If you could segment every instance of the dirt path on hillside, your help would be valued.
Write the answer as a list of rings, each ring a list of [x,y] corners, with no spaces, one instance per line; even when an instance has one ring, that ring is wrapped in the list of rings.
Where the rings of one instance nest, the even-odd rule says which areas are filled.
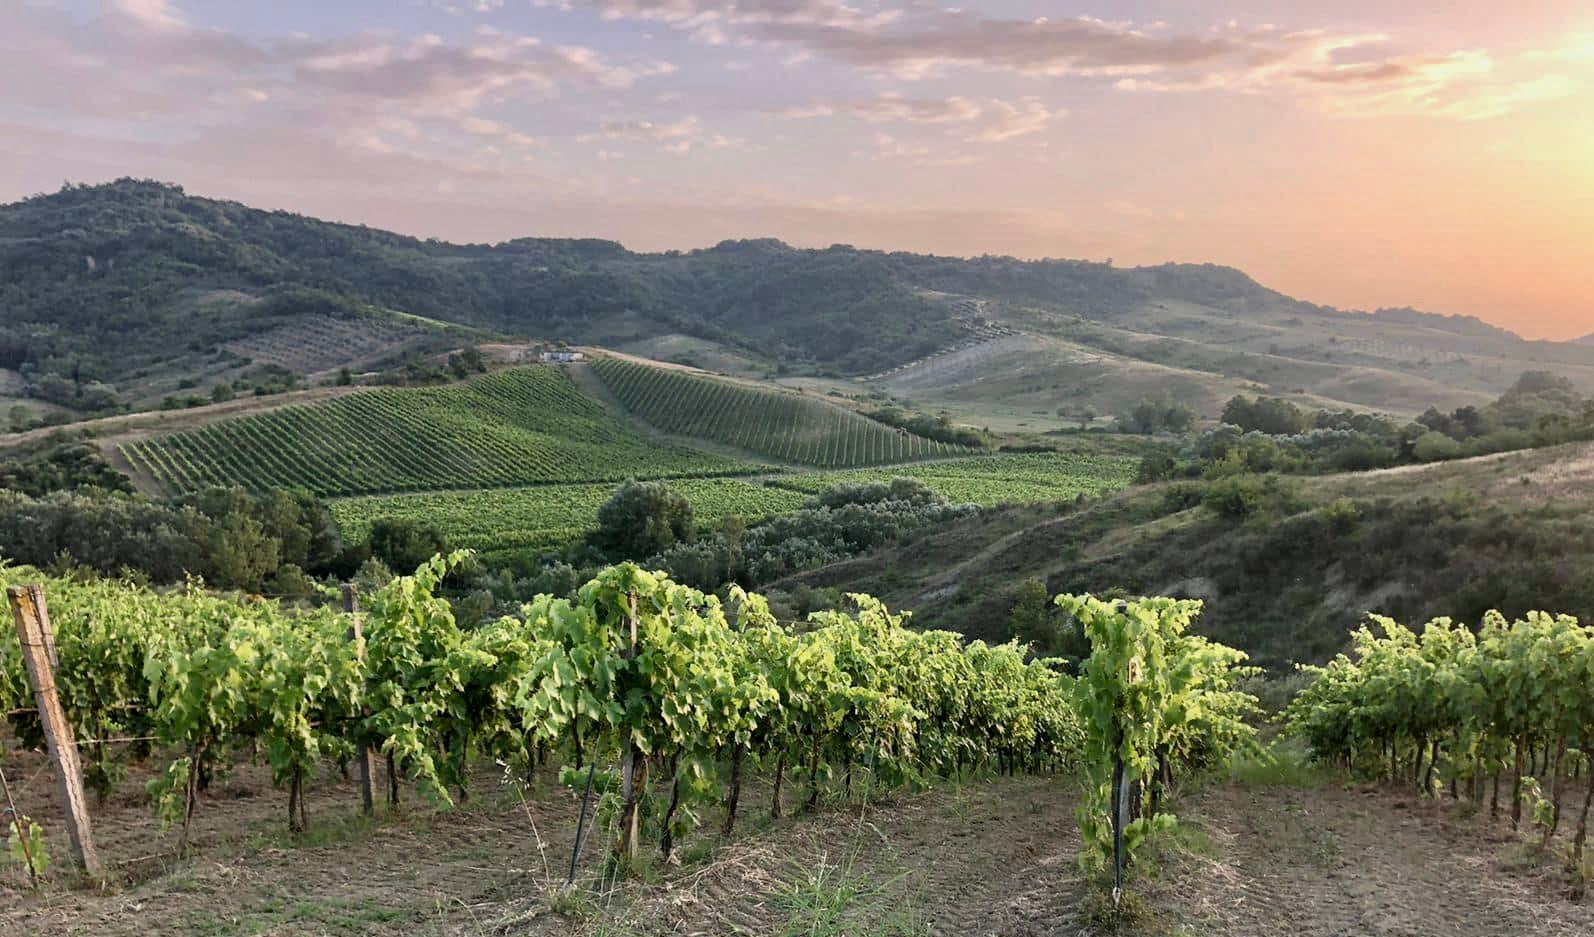
[[[1194,798],[1185,808],[1214,839],[1214,856],[1194,862],[1156,895],[1156,903],[1181,922],[1176,933],[1249,937],[1529,937],[1587,937],[1594,932],[1594,904],[1569,902],[1564,881],[1554,868],[1527,859],[1523,848],[1503,828],[1453,820],[1440,805],[1382,789],[1346,789],[1333,785],[1312,789],[1220,787]]]
[[[311,388],[264,396],[245,396],[229,401],[176,410],[151,410],[86,420],[55,426],[43,427],[19,433],[0,434],[0,451],[41,441],[54,434],[88,432],[100,438],[116,437],[118,441],[141,434],[162,433],[195,428],[218,420],[279,409],[288,406],[316,402],[372,388],[362,385]]]

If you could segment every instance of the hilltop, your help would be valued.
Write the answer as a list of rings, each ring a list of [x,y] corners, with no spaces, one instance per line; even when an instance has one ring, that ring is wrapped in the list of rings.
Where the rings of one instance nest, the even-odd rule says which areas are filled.
[[[444,243],[188,195],[178,186],[122,179],[105,185],[75,186],[0,207],[0,307],[10,327],[0,344],[0,402],[82,414],[154,407],[172,394],[212,392],[220,382],[270,392],[325,380],[341,369],[374,370],[495,338],[580,342],[818,389],[889,393],[978,425],[1037,430],[1121,411],[1149,393],[1171,393],[1210,416],[1234,392],[1286,394],[1304,403],[1410,412],[1485,402],[1525,370],[1548,367],[1594,389],[1594,346],[1529,341],[1474,319],[1398,309],[1362,314],[1314,305],[1269,289],[1238,270],[1203,263],[1124,268],[1088,261],[942,257],[851,248],[798,249],[772,239],[729,241],[700,250],[639,254],[608,240],[527,237],[493,245]]]

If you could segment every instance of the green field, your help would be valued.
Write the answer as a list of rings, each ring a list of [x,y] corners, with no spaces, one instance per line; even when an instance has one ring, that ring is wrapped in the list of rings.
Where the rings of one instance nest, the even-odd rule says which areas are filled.
[[[864,483],[906,476],[919,478],[951,501],[988,506],[1005,503],[1056,501],[1124,486],[1132,478],[1137,460],[1126,457],[1049,454],[1024,454],[927,463],[870,470],[779,475],[766,483],[730,478],[681,479],[668,482],[692,503],[699,525],[711,526],[730,514],[754,521],[800,508],[808,496],[835,485]],[[486,551],[523,548],[555,548],[594,529],[597,509],[614,491],[613,483],[597,483],[431,492],[347,498],[331,501],[332,512],[347,540],[363,540],[372,521],[383,517],[415,519],[433,525],[453,543]]]
[[[972,450],[902,432],[835,404],[797,394],[754,388],[742,384],[617,358],[598,358],[591,365],[597,375],[629,411],[650,424],[669,433],[719,442],[789,463],[826,468],[850,468],[956,455]]]
[[[146,471],[172,495],[216,485],[237,485],[254,490],[301,487],[326,496],[551,483],[615,481],[631,477],[695,477],[742,474],[756,469],[746,463],[646,439],[580,391],[562,371],[542,366],[501,371],[462,385],[434,388],[388,388],[356,393],[328,401],[215,422],[196,429],[124,444],[119,448],[132,465]]]
[[[1133,480],[1139,461],[1138,457],[1050,453],[1037,453],[990,456],[859,471],[796,474],[775,478],[770,484],[806,493],[816,493],[837,484],[860,484],[900,477],[918,478],[950,501],[988,506],[1006,503],[1029,503],[1060,500],[1124,487]]]
[[[557,547],[595,528],[596,512],[616,487],[607,483],[435,492],[341,499],[331,502],[332,512],[345,538],[355,542],[364,538],[371,522],[378,518],[409,518],[432,524],[454,544],[484,550]],[[673,480],[668,483],[690,501],[699,525],[711,525],[733,513],[754,521],[800,507],[807,496],[799,492],[731,478]]]

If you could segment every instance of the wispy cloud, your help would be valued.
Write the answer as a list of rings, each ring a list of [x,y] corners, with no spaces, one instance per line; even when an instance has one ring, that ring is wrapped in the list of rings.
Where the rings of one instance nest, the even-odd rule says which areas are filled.
[[[777,109],[772,113],[790,119],[809,119],[846,116],[870,123],[955,125],[955,130],[964,140],[993,143],[1040,132],[1052,121],[1065,115],[1065,111],[1049,109],[1038,97],[1027,97],[1015,103],[998,99],[955,96],[943,98],[909,97],[894,93],[886,93],[874,98],[839,101],[824,101],[800,106]]]
[[[1207,29],[1177,30],[1162,22],[1143,24],[1090,17],[1002,18],[922,0],[871,12],[834,0],[572,0],[611,19],[633,18],[666,23],[706,41],[723,42],[730,38],[788,47],[787,60],[817,57],[903,80],[923,80],[961,69],[1057,78],[1101,78],[1122,91],[1271,93],[1289,95],[1341,115],[1421,114],[1460,119],[1482,119],[1571,93],[1574,83],[1564,76],[1544,73],[1522,74],[1525,63],[1552,57],[1561,66],[1578,58],[1570,53],[1530,52],[1505,61],[1481,50],[1394,51],[1395,41],[1385,34],[1228,23]],[[1575,47],[1587,56],[1594,44],[1585,41]]]
[[[674,69],[668,62],[635,57],[614,58],[582,46],[555,44],[485,28],[454,40],[432,35],[405,37],[376,32],[331,38],[292,36],[256,39],[194,25],[167,0],[115,0],[86,22],[52,9],[28,5],[0,9],[0,82],[14,93],[13,106],[31,107],[57,123],[77,117],[127,125],[130,133],[145,135],[159,128],[194,139],[242,125],[298,138],[315,133],[331,143],[371,153],[459,151],[497,156],[508,150],[525,151],[535,143],[533,134],[490,112],[500,104],[557,97],[570,88],[621,90]]]
[[[886,10],[871,13],[835,0],[532,0],[538,6],[579,7],[594,10],[607,19],[638,19],[666,23],[685,28],[696,28],[711,24],[730,25],[787,24],[869,27],[893,21],[900,17],[900,11]]]
[[[1535,103],[1571,96],[1578,86],[1570,75],[1544,71],[1537,63],[1550,59],[1566,61],[1559,53],[1538,51],[1502,57],[1481,49],[1462,50],[1441,54],[1385,54],[1392,40],[1383,34],[1338,36],[1313,32],[1292,34],[1290,54],[1273,61],[1238,70],[1123,78],[1114,83],[1119,90],[1145,92],[1185,92],[1211,90],[1291,94],[1331,115],[1348,117],[1421,116],[1466,120],[1496,118]]]

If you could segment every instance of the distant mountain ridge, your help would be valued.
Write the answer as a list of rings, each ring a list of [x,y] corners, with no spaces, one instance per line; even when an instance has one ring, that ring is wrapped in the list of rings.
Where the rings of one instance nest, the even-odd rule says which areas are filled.
[[[1474,316],[1459,314],[1441,314],[1422,311],[1407,307],[1377,309],[1371,314],[1393,321],[1440,329],[1462,335],[1511,339],[1521,341],[1525,340],[1516,332],[1487,322]]]
[[[1234,353],[1312,362],[1311,366],[1409,368],[1430,344],[1443,356],[1486,356],[1594,369],[1588,346],[1527,341],[1474,318],[1386,308],[1367,316],[1303,302],[1263,286],[1239,270],[1204,263],[1122,268],[1092,261],[944,257],[851,248],[796,249],[774,239],[726,241],[707,249],[644,254],[609,240],[525,237],[496,244],[452,244],[189,195],[179,186],[127,178],[103,185],[74,186],[0,207],[0,313],[10,327],[0,334],[0,368],[22,373],[33,393],[82,410],[109,395],[142,407],[177,388],[206,385],[245,366],[263,340],[289,344],[298,330],[323,336],[356,335],[370,356],[382,345],[371,329],[402,335],[411,354],[492,336],[610,344],[676,333],[700,337],[775,366],[798,364],[837,376],[874,374],[978,338],[989,321],[1067,338],[1118,355],[1270,381],[1283,389],[1301,381],[1284,372],[1270,379],[1260,358],[1232,366]],[[1517,374],[1477,375],[1478,391],[1501,389]],[[1349,343],[1328,352],[1309,333]],[[1365,388],[1346,399],[1377,401],[1379,390]],[[1184,345],[1146,344],[1161,335]],[[1211,349],[1190,353],[1190,341]]]

